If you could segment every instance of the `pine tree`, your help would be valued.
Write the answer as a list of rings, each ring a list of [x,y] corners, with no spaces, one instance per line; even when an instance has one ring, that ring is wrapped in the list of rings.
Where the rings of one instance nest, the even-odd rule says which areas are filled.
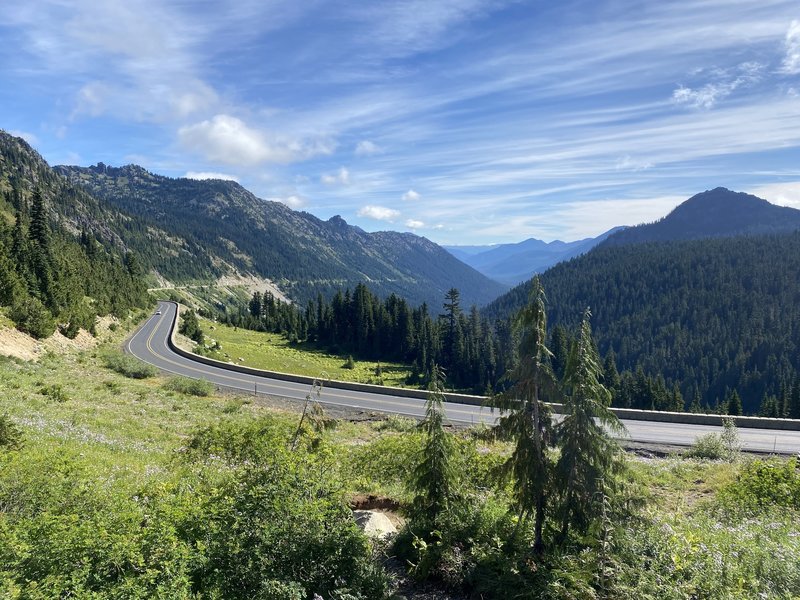
[[[800,377],[796,378],[789,397],[787,414],[789,418],[796,419],[800,419]]]
[[[573,343],[565,373],[565,384],[564,419],[556,426],[556,435],[561,452],[556,468],[560,498],[561,538],[566,539],[571,524],[583,532],[591,522],[593,515],[592,505],[601,484],[613,489],[612,474],[621,466],[619,446],[607,431],[622,432],[624,428],[610,408],[611,394],[601,383],[602,369],[593,344],[590,323],[591,312],[586,308],[581,325],[579,338]]]
[[[500,437],[511,440],[515,447],[503,467],[502,473],[514,481],[514,500],[519,513],[519,524],[523,523],[532,512],[534,516],[535,541],[534,550],[539,553],[544,550],[543,535],[548,488],[550,488],[552,466],[547,450],[552,422],[550,410],[543,402],[543,395],[555,400],[557,385],[556,379],[550,366],[550,352],[546,346],[546,326],[545,293],[537,276],[530,291],[528,305],[519,312],[515,321],[515,328],[519,335],[519,361],[508,377],[513,385],[503,394],[490,398],[490,405],[505,412],[498,421],[496,430]]]
[[[454,446],[452,438],[444,428],[445,413],[443,408],[444,396],[444,373],[438,365],[433,365],[426,406],[426,416],[419,426],[425,435],[425,442],[419,461],[413,471],[411,487],[416,493],[412,509],[416,521],[422,523],[428,529],[432,530],[441,514],[445,512],[452,498],[455,473],[453,464]]]
[[[701,398],[699,390],[697,387],[695,387],[692,402],[690,408],[690,413],[699,413],[703,412],[701,404]]]
[[[727,414],[734,416],[739,416],[743,414],[743,410],[741,398],[736,390],[733,390],[729,395],[727,401]]]
[[[459,347],[463,342],[463,333],[460,327],[460,318],[461,314],[460,301],[460,293],[456,288],[452,288],[445,294],[445,301],[443,305],[445,312],[440,317],[444,322],[442,346],[442,361],[444,366],[452,378],[453,373],[451,371],[456,364],[458,358],[461,353]]]

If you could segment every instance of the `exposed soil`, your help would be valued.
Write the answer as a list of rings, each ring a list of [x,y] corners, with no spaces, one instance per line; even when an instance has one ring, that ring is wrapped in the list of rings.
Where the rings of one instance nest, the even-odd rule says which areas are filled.
[[[81,329],[74,339],[70,339],[64,336],[57,330],[52,336],[43,340],[37,340],[26,334],[11,328],[0,328],[0,355],[13,357],[27,361],[36,361],[49,351],[57,353],[72,351],[88,350],[98,345],[100,338],[109,331],[110,324],[118,322],[114,317],[102,317],[97,320],[96,327],[97,337],[92,336],[89,332]]]

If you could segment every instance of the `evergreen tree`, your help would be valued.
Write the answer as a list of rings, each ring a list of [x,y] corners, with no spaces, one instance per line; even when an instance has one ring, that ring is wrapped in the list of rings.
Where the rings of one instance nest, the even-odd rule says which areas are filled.
[[[697,387],[695,387],[692,402],[690,406],[690,413],[701,413],[703,410],[701,404],[701,398],[699,390]]]
[[[514,481],[514,500],[519,513],[519,524],[523,523],[532,512],[535,522],[535,551],[540,552],[544,550],[543,531],[548,490],[550,486],[552,465],[547,450],[552,422],[550,410],[543,402],[543,397],[556,398],[557,382],[550,366],[550,352],[546,346],[546,327],[545,294],[537,276],[530,292],[528,305],[519,312],[514,324],[520,338],[518,363],[508,376],[513,383],[507,391],[490,399],[491,406],[505,412],[499,419],[495,429],[500,437],[511,440],[514,446],[510,456],[503,465],[502,473]]]
[[[571,524],[583,533],[591,522],[593,514],[592,505],[602,484],[607,489],[613,489],[612,474],[621,466],[619,446],[606,430],[621,432],[624,428],[610,408],[611,394],[601,383],[602,369],[594,347],[590,324],[590,310],[585,310],[578,339],[573,343],[565,373],[564,419],[556,426],[556,434],[561,453],[556,466],[560,496],[561,538],[566,539]]]
[[[453,375],[452,371],[458,367],[458,363],[463,353],[463,332],[460,325],[461,308],[460,307],[460,293],[456,288],[452,288],[446,293],[443,307],[446,312],[439,317],[444,320],[444,334],[442,344],[442,362],[447,372]]]
[[[569,353],[569,338],[564,328],[557,324],[553,329],[551,335],[550,349],[552,353],[551,362],[553,371],[555,375],[559,380],[563,379]]]
[[[433,365],[426,406],[426,417],[419,425],[425,436],[425,443],[418,463],[413,470],[412,488],[416,493],[412,509],[415,521],[424,524],[428,535],[436,523],[440,515],[446,511],[452,497],[455,472],[453,464],[454,446],[452,438],[444,428],[445,413],[443,408],[444,396],[444,375],[439,366]]]
[[[741,398],[736,390],[733,390],[730,394],[727,400],[727,415],[741,416],[743,411]]]
[[[789,398],[787,414],[788,417],[794,419],[800,419],[800,377],[796,378]]]
[[[194,310],[188,310],[182,314],[182,321],[179,329],[179,333],[183,334],[199,344],[203,344],[204,340],[204,335]]]

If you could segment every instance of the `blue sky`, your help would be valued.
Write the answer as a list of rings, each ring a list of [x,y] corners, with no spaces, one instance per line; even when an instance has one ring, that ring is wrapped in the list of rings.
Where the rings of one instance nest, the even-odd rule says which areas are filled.
[[[0,127],[27,138],[51,164],[140,164],[150,171],[174,177],[232,177],[258,195],[325,218],[337,214],[367,230],[392,229],[415,232],[447,245],[513,242],[530,237],[571,240],[598,234],[612,226],[654,220],[696,192],[722,185],[800,209],[800,5],[794,0],[561,1],[414,0],[358,2],[310,0],[29,0],[7,4],[0,13]]]

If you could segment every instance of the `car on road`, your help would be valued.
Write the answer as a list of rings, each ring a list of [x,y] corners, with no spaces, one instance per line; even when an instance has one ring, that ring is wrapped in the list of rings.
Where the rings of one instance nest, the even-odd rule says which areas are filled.
[[[159,310],[154,313],[156,317],[157,316],[163,314],[161,313],[163,312]]]

